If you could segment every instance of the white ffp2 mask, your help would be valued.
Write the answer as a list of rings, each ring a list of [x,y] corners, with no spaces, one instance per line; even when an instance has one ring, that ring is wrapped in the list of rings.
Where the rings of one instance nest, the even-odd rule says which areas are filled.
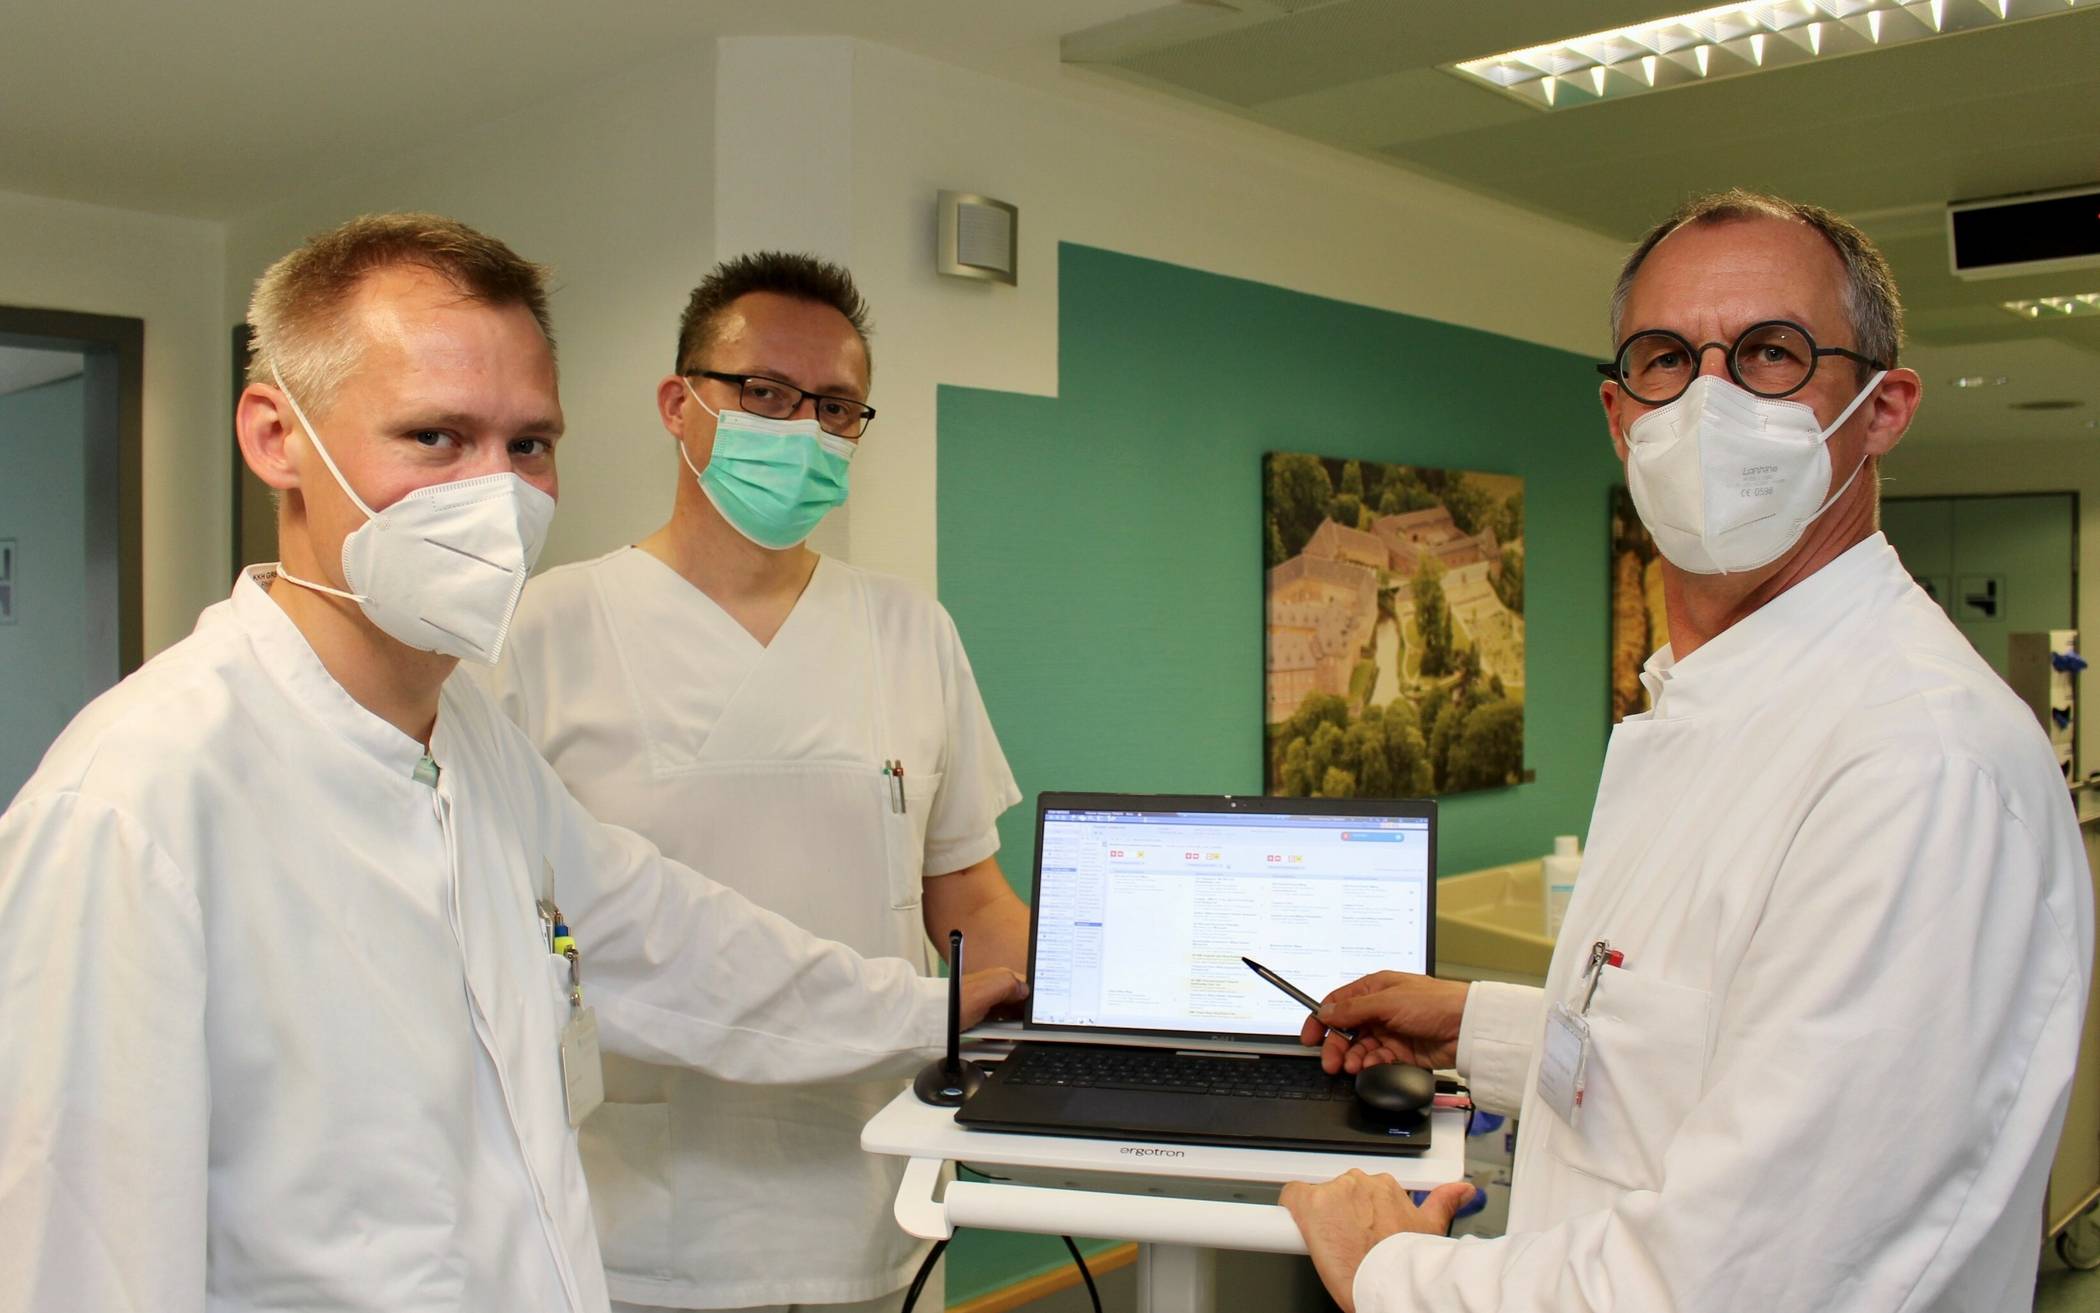
[[[1842,486],[1825,497],[1831,474],[1827,441],[1875,391],[1887,372],[1877,372],[1831,425],[1821,426],[1811,406],[1798,402],[1760,398],[1713,374],[1697,377],[1681,397],[1640,417],[1627,429],[1627,478],[1637,511],[1666,559],[1688,573],[1709,574],[1751,571],[1776,560],[1799,541],[1808,526],[1842,495],[1864,466],[1865,456]]]
[[[342,566],[349,592],[277,572],[286,582],[355,601],[376,627],[411,648],[493,664],[499,658],[526,579],[542,548],[556,505],[553,498],[512,472],[425,486],[374,512],[344,478],[301,407],[278,378],[277,383],[331,474],[368,520],[343,541]]]

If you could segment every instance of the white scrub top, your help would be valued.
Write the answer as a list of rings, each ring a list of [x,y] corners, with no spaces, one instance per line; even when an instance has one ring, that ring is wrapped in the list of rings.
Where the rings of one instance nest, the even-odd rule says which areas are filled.
[[[1019,798],[951,620],[937,602],[903,582],[823,558],[779,632],[764,646],[701,591],[647,552],[631,548],[542,574],[529,584],[494,684],[500,702],[594,815],[635,830],[807,929],[867,952],[931,963],[921,908],[922,877],[957,872],[997,852],[996,817]],[[584,1126],[583,1151],[614,1299],[651,1306],[712,1307],[865,1301],[907,1284],[924,1249],[891,1219],[903,1162],[860,1150],[860,1127],[903,1087],[894,1079],[759,1090],[676,1069],[609,1061],[606,1105]],[[904,762],[904,809],[897,810],[883,761]]]
[[[2086,864],[2064,783],[2034,719],[1919,588],[1878,533],[1676,663],[1665,648],[1644,675],[1657,704],[1613,731],[1583,865],[1544,990],[1475,983],[1464,1016],[1458,1060],[1483,1106],[1523,1113],[1507,1236],[1489,1241],[1396,1236],[1371,1251],[1354,1284],[1359,1309],[1615,1310],[1777,1313],[1835,1310],[2026,1311],[2031,1305],[2044,1188],[2075,1063],[2095,941]],[[1572,1128],[1538,1095],[1538,1050],[1549,1000],[1580,1004],[1589,950],[1600,939],[1625,953],[1623,967],[1605,967],[1591,1010],[1587,1092]]]
[[[914,1068],[943,1041],[945,992],[899,960],[863,961],[664,858],[640,837],[593,821],[473,681],[448,681],[429,751],[441,770],[434,786],[416,779],[423,747],[355,702],[329,675],[253,572],[183,640],[89,706],[57,741],[0,825],[0,1310],[387,1310],[605,1310],[608,1298],[557,1058],[567,964],[550,954],[534,904],[548,882],[579,942],[586,1001],[596,1007],[607,1048],[743,1080],[821,1080]]]

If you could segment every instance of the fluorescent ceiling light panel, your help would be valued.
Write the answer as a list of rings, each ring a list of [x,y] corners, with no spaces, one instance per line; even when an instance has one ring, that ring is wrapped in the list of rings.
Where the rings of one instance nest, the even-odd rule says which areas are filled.
[[[2099,6],[2098,0],[1765,0],[1758,3],[1728,4],[1449,65],[1444,69],[1545,110],[1558,110],[1861,53]]]
[[[2046,321],[2070,317],[2100,316],[2100,292],[2086,293],[2006,301],[2001,303],[2004,309],[2022,319]]]

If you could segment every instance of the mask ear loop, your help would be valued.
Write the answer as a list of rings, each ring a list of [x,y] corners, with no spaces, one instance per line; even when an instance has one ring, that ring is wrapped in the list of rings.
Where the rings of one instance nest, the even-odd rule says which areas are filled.
[[[1875,374],[1860,392],[1831,425],[1827,427],[1819,437],[1819,441],[1827,444],[1828,439],[1871,397],[1889,371],[1884,370]],[[1815,512],[1802,522],[1805,526],[1818,518],[1841,498],[1856,479],[1870,457],[1863,455],[1853,471],[1844,482]]]
[[[713,418],[719,421],[721,413],[714,410],[701,399],[686,376],[680,375],[681,383],[695,402]],[[677,443],[682,459],[698,482],[701,478],[701,471],[691,460],[683,439],[679,438]]]
[[[273,380],[285,398],[304,431],[322,458],[326,467],[343,491],[369,521],[377,516],[347,482],[294,396],[283,383],[273,362],[271,370]],[[297,586],[364,604],[368,597],[292,576],[279,561],[276,575]]]

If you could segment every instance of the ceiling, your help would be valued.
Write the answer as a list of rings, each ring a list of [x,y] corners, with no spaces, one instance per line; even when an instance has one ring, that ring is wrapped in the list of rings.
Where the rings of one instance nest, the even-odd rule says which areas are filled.
[[[2100,7],[1749,76],[1544,112],[1442,70],[1449,63],[1693,9],[1685,0],[1514,0],[1493,4],[1425,5],[1372,0],[1189,0],[1070,33],[1064,59],[1435,177],[1629,243],[1689,194],[1740,184],[1825,206],[1853,218],[1881,244],[1895,267],[1908,311],[1911,347],[1904,360],[1925,375],[1931,398],[1911,436],[1920,441],[2090,436],[2100,415],[2100,318],[2037,324],[2016,319],[1997,304],[2013,298],[2100,290],[2100,270],[1965,282],[1947,272],[1946,202],[2100,182]],[[2013,410],[2015,403],[2075,400],[2066,410]],[[1974,375],[1993,382],[1959,391],[1951,380]]]
[[[991,72],[1028,55],[1054,68],[1060,34],[1149,8],[1159,0],[1057,0],[1048,4],[990,4],[975,0],[638,0],[211,0],[195,5],[153,0],[29,0],[8,6],[0,32],[0,189],[176,215],[223,219],[255,209],[258,198],[325,177],[365,159],[398,156],[439,135],[497,119],[643,63],[690,54],[697,64],[713,58],[708,40],[734,35],[839,35],[860,37]]]
[[[83,372],[84,360],[80,354],[0,345],[0,396],[72,377]]]
[[[2100,269],[2072,287],[2063,276],[1960,283],[1945,272],[1944,202],[2100,180],[2100,8],[1756,76],[1544,114],[1441,71],[1439,64],[1571,35],[1566,0],[1433,5],[1389,0],[1044,0],[1031,4],[954,0],[566,0],[215,0],[196,6],[153,0],[43,1],[9,10],[0,64],[0,189],[215,220],[248,212],[271,193],[314,183],[360,160],[406,154],[437,134],[486,122],[685,50],[704,60],[709,39],[733,35],[851,35],[968,67],[1035,80],[1064,61],[1423,173],[1628,242],[1687,193],[1740,182],[1823,204],[1854,217],[1889,250],[1910,307],[1914,364],[1934,394],[1913,439],[2075,436],[2100,419],[2100,321],[2024,324],[1994,306],[2013,297],[2100,289]],[[1584,0],[1579,24],[1592,29],[1671,13],[1667,0]],[[2013,411],[2012,403],[2059,399],[2081,403],[2070,411]],[[1958,393],[1946,383],[1967,374],[2008,381]]]

